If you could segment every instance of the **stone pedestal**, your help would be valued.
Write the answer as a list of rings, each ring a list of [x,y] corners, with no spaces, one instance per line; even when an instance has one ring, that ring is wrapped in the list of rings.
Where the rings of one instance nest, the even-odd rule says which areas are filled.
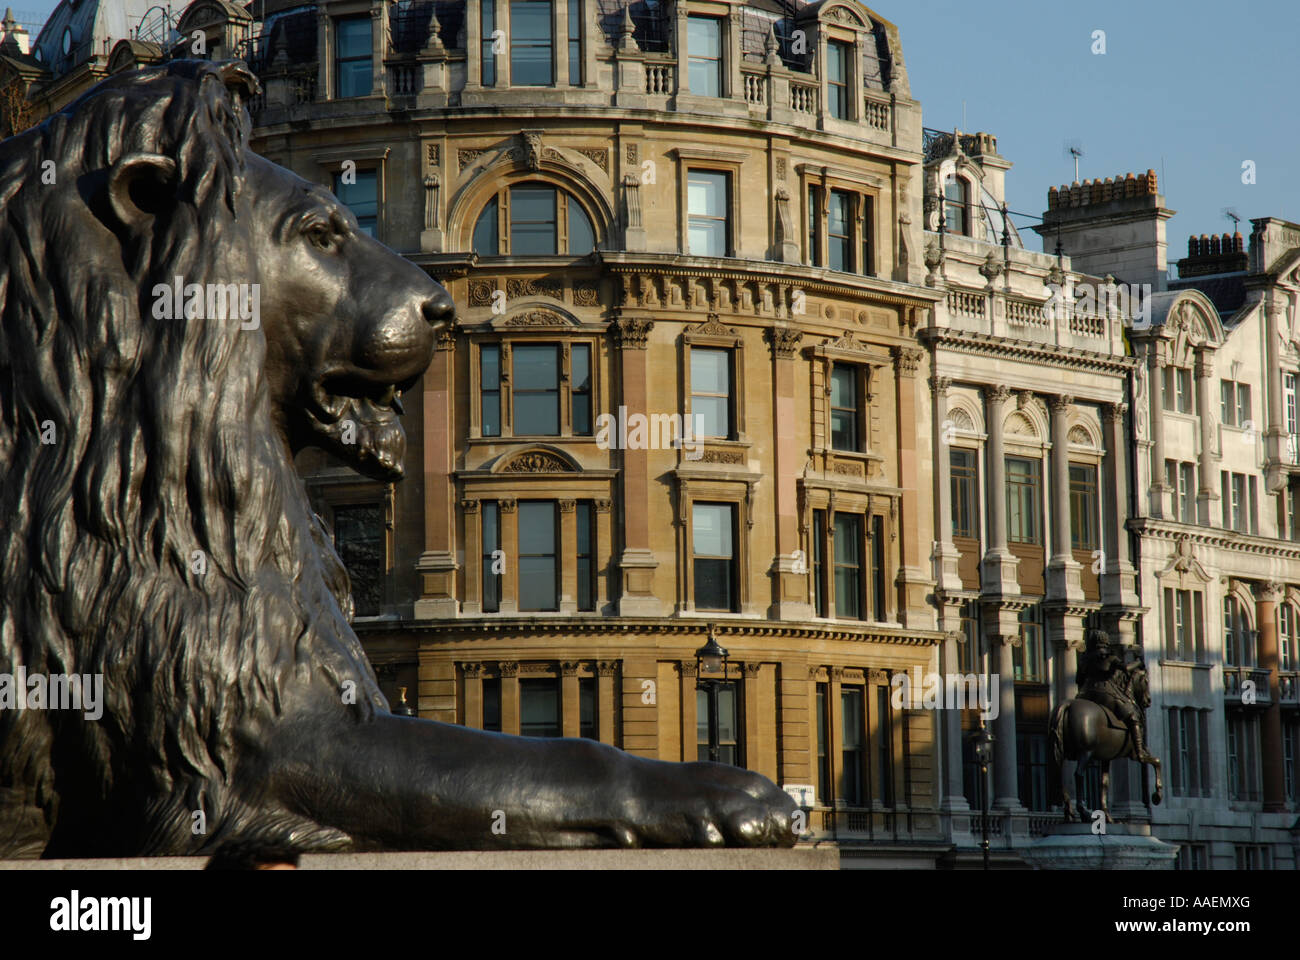
[[[1036,840],[1024,850],[1023,857],[1034,869],[1052,870],[1173,870],[1178,847],[1153,837],[1148,824],[1107,824],[1105,834],[1093,834],[1091,823],[1061,823],[1049,827],[1045,835]]]

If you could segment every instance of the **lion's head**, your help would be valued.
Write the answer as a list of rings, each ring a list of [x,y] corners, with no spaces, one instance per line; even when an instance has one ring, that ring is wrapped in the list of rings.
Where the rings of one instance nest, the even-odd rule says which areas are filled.
[[[249,744],[310,685],[357,683],[359,712],[386,707],[344,614],[346,575],[313,516],[290,458],[299,448],[319,445],[375,478],[394,479],[402,472],[401,394],[418,380],[432,356],[437,324],[453,320],[451,298],[419,269],[360,232],[354,217],[328,192],[246,151],[249,121],[242,102],[257,83],[241,65],[186,61],[111,78],[30,132],[0,143],[0,549],[0,672],[102,673],[106,700],[102,720],[89,721],[78,711],[0,711],[0,809],[15,792],[43,807],[53,831],[47,852],[101,838],[103,851],[148,798],[150,815],[126,848],[175,850],[247,828]],[[195,809],[221,827],[186,840]]]

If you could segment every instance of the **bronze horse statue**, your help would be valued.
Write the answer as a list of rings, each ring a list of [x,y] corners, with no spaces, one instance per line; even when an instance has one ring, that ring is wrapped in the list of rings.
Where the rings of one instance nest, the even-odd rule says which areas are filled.
[[[1089,699],[1070,699],[1058,704],[1052,713],[1049,735],[1054,766],[1060,786],[1066,822],[1076,819],[1064,773],[1064,760],[1076,761],[1075,775],[1076,796],[1081,798],[1084,788],[1084,772],[1087,764],[1094,759],[1100,766],[1100,804],[1107,823],[1113,823],[1108,806],[1109,772],[1111,760],[1129,759],[1155,767],[1156,787],[1150,802],[1158,805],[1162,798],[1163,787],[1160,759],[1138,749],[1133,736],[1126,724],[1110,709]],[[1145,711],[1151,703],[1148,679],[1144,667],[1133,671],[1130,692],[1134,701]],[[1081,808],[1077,819],[1084,820]]]

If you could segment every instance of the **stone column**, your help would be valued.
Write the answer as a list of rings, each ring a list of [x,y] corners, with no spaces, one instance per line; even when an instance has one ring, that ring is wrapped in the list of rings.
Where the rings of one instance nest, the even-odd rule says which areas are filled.
[[[574,661],[561,662],[561,677],[560,688],[562,737],[575,738],[580,737],[580,686],[578,674],[579,663]]]
[[[728,14],[723,41],[725,45],[724,62],[725,72],[723,96],[729,98],[743,98],[741,67],[742,52],[741,39],[742,28],[740,6],[734,5]]]
[[[1278,346],[1285,322],[1285,314],[1288,304],[1285,295],[1276,290],[1269,293],[1266,302],[1266,320],[1263,334],[1266,346],[1265,369],[1267,377],[1267,394],[1264,400],[1266,423],[1264,434],[1266,467],[1265,490],[1272,491],[1285,486],[1287,480],[1279,468],[1287,459],[1281,361]]]
[[[576,550],[577,538],[576,511],[576,501],[567,499],[558,500],[560,510],[559,541],[557,545],[558,560],[560,567],[560,592],[558,608],[560,613],[572,614],[577,612],[577,599],[578,595]]]
[[[416,565],[422,580],[421,595],[414,603],[414,615],[416,619],[457,617],[459,606],[456,591],[456,576],[459,566],[456,556],[455,486],[452,479],[455,442],[454,419],[456,408],[454,402],[455,333],[451,330],[440,331],[433,362],[423,381],[423,462],[425,547]],[[467,523],[478,518],[466,516]],[[465,562],[474,562],[467,553]]]
[[[505,556],[504,569],[501,579],[501,594],[499,608],[502,614],[512,614],[518,612],[518,536],[517,501],[513,498],[504,498],[499,500],[499,523],[501,548]]]
[[[1018,628],[1014,634],[989,635],[988,640],[996,654],[997,664],[999,712],[994,721],[994,808],[1016,810],[1021,808],[1018,791],[1017,756],[1013,648],[1021,643]]]
[[[918,498],[921,494],[917,425],[921,421],[916,398],[916,375],[927,352],[916,348],[893,347],[898,465],[898,483],[902,490],[899,500],[899,515],[893,526],[899,537],[900,566],[897,577],[897,616],[906,627],[934,629],[934,615],[927,602],[935,582],[926,575],[921,563],[921,543],[933,537],[933,512],[919,510]]]
[[[815,751],[815,732],[809,720],[815,707],[815,682],[809,678],[808,661],[790,658],[782,660],[778,665],[778,740],[779,748],[778,765],[782,783],[812,783],[816,790]],[[825,801],[819,796],[815,798],[819,804]]]
[[[569,88],[569,67],[568,44],[569,39],[568,22],[568,3],[581,3],[583,0],[555,0],[553,7],[552,38],[554,81],[553,86],[557,88]]]
[[[1047,570],[1045,613],[1047,632],[1053,659],[1053,676],[1057,702],[1071,698],[1075,691],[1075,672],[1072,653],[1082,646],[1084,597],[1079,563],[1073,558],[1069,490],[1068,421],[1074,398],[1068,395],[1049,397],[1051,424],[1050,482],[1051,512],[1051,554]]]
[[[609,602],[608,586],[613,554],[612,545],[612,535],[610,519],[612,502],[608,499],[596,499],[594,503],[596,534],[596,554],[594,558],[596,582],[596,612],[606,615],[606,607]]]
[[[1166,518],[1170,516],[1165,480],[1164,412],[1163,386],[1163,360],[1161,356],[1163,341],[1151,339],[1146,344],[1146,356],[1148,368],[1149,400],[1149,418],[1151,438],[1151,502],[1149,508],[1154,518]]]
[[[797,421],[794,360],[802,333],[790,327],[773,327],[767,332],[772,353],[774,404],[773,434],[775,506],[775,538],[776,556],[772,559],[773,595],[769,616],[773,619],[789,619],[806,620],[813,615],[808,589],[807,571],[811,565],[810,557],[800,553],[797,478],[807,451],[801,452],[796,431],[782,428]]]
[[[464,594],[461,601],[461,611],[469,617],[482,613],[482,591],[483,577],[491,574],[490,569],[483,570],[483,558],[480,501],[476,499],[463,499],[460,503],[464,526]],[[417,619],[420,610],[417,602]]]
[[[1200,454],[1198,464],[1198,522],[1204,525],[1212,525],[1213,507],[1220,498],[1218,490],[1217,463],[1213,451],[1215,417],[1209,412],[1217,408],[1214,398],[1214,352],[1206,347],[1201,347],[1196,352],[1195,372],[1197,384],[1200,436]]]
[[[1268,703],[1261,721],[1261,755],[1264,813],[1285,813],[1287,808],[1284,786],[1281,710],[1280,705],[1279,666],[1278,603],[1284,600],[1286,588],[1281,582],[1256,585],[1256,602],[1255,619],[1259,634],[1260,667],[1268,671]]]
[[[1005,406],[1012,393],[1005,384],[984,388],[987,427],[986,460],[986,495],[988,526],[988,548],[982,560],[982,578],[987,594],[1019,593],[1016,571],[1018,559],[1009,551],[1006,518],[1006,479],[1004,437]]]
[[[464,690],[464,726],[476,729],[482,729],[483,725],[482,706],[482,680],[483,664],[479,662],[465,662],[460,665],[462,669]]]
[[[684,762],[693,762],[698,760],[698,714],[697,665],[694,659],[679,661],[680,689],[680,717],[681,729],[680,760]]]
[[[387,54],[387,41],[389,33],[389,23],[387,13],[388,3],[377,3],[370,8],[372,39],[372,82],[369,95],[383,95],[386,89],[386,67],[384,61]]]
[[[952,540],[952,521],[950,439],[951,424],[948,418],[948,391],[953,383],[951,377],[931,377],[929,382],[932,394],[932,415],[934,471],[933,503],[935,507],[936,523],[933,541],[932,570],[940,589],[947,592],[961,591],[962,585],[958,569],[959,554]]]
[[[620,616],[662,616],[665,606],[655,593],[655,573],[658,562],[651,548],[649,527],[650,507],[649,455],[647,450],[628,449],[619,452],[622,463],[621,479],[623,484],[622,511],[623,552],[620,560],[621,584],[618,611]],[[647,343],[653,320],[621,316],[612,326],[618,349],[621,393],[619,400],[630,412],[648,412],[647,373]]]
[[[831,758],[831,773],[829,786],[832,795],[823,801],[826,806],[839,807],[844,805],[843,772],[842,754],[843,748],[843,712],[841,694],[843,667],[834,667],[829,668],[826,708],[825,712],[829,733],[827,746],[828,754]],[[869,711],[870,705],[864,702],[864,709]]]
[[[615,680],[619,661],[597,661],[597,698],[598,732],[600,742],[616,746],[619,741],[615,718]]]
[[[940,714],[942,721],[942,736],[943,790],[940,808],[950,813],[964,813],[970,810],[970,800],[964,796],[964,781],[962,711],[957,709],[943,709]],[[940,671],[945,674],[959,674],[960,657],[959,653],[960,631],[949,629],[942,644]],[[969,820],[963,820],[953,824],[953,832],[965,836],[969,831]]]
[[[688,35],[688,11],[686,3],[676,3],[675,8],[675,28],[676,34],[674,48],[677,54],[676,71],[676,87],[673,94],[690,93],[689,84]]]
[[[499,666],[501,685],[501,732],[516,735],[520,734],[520,700],[518,674],[518,663],[513,661],[501,661]]]
[[[1137,571],[1133,561],[1131,540],[1127,527],[1130,483],[1127,457],[1125,417],[1129,407],[1124,403],[1109,403],[1102,406],[1105,452],[1104,462],[1103,535],[1104,564],[1100,586],[1107,628],[1114,638],[1127,645],[1136,644],[1135,625],[1142,612],[1137,592]]]

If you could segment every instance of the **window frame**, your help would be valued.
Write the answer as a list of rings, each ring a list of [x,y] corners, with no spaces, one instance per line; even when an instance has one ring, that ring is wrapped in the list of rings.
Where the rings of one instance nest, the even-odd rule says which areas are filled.
[[[979,451],[975,448],[952,445],[949,449],[950,494],[952,509],[952,524],[951,537],[955,540],[980,540],[980,506]],[[969,467],[961,466],[959,474],[953,460],[956,455],[969,459]],[[960,512],[966,518],[967,526],[961,526]]]
[[[730,215],[732,205],[731,200],[734,190],[734,183],[729,171],[700,167],[689,167],[686,186],[687,197],[686,216],[686,244],[684,252],[687,256],[710,258],[730,257],[734,248],[732,235],[733,231]],[[704,214],[691,213],[689,204],[690,187],[692,183],[716,183],[720,181],[722,188],[722,207],[726,213],[720,217]],[[696,220],[711,224],[722,223],[722,253],[700,252],[691,249],[691,233]],[[700,177],[710,178],[705,180]]]
[[[556,613],[561,611],[564,547],[559,504],[558,500],[524,498],[517,498],[515,534],[516,608],[520,613]],[[533,607],[524,605],[524,560],[535,558],[549,558],[553,567],[552,602],[550,606]],[[542,504],[549,506],[551,513],[551,528],[552,548],[550,553],[524,553],[522,546],[524,531],[525,508],[532,508]]]
[[[730,352],[729,372],[731,392],[729,400],[730,434],[724,437],[704,438],[705,442],[712,444],[748,444],[746,429],[745,376],[746,357],[743,338],[737,330],[723,326],[715,314],[709,314],[704,324],[692,324],[683,331],[680,338],[680,378],[682,394],[679,403],[683,418],[693,417],[692,399],[695,395],[692,375],[693,351],[697,349],[723,349]],[[692,418],[690,424],[693,432],[695,424]],[[706,332],[700,332],[700,328],[707,328]]]
[[[506,6],[506,13],[509,19],[509,34],[508,39],[509,53],[510,87],[544,88],[556,86],[556,47],[557,43],[555,17],[556,12],[554,0],[510,0]],[[515,39],[515,13],[516,7],[522,8],[526,5],[545,5],[548,11],[545,20],[547,28],[547,39],[544,43],[534,40],[523,41]],[[521,83],[516,76],[516,49],[545,49],[549,55],[546,59],[548,71],[546,83]]]
[[[1008,544],[1043,546],[1044,534],[1043,525],[1043,475],[1042,462],[1040,458],[1015,454],[1005,454],[1006,500],[1006,536]],[[1022,515],[1024,511],[1012,511],[1013,491],[1026,498],[1032,509],[1030,514],[1034,530],[1027,536],[1013,531],[1013,515]],[[1010,466],[1014,460],[1032,465],[1029,482],[1013,481]],[[1022,492],[1017,488],[1026,488]]]
[[[332,85],[335,100],[354,99],[375,95],[374,70],[374,33],[375,25],[369,12],[358,14],[350,14],[332,17],[333,44],[332,45],[334,81]],[[343,38],[343,25],[346,23],[366,25],[370,41],[370,50],[365,56],[341,57],[340,52],[340,44]],[[344,73],[339,65],[346,63],[359,63],[364,61],[370,64],[370,82],[365,93],[344,94],[342,85]]]
[[[850,122],[856,119],[853,107],[854,67],[856,47],[853,43],[837,39],[828,39],[826,50],[826,113],[829,118],[838,121]],[[838,80],[832,72],[831,55],[832,50],[839,51],[842,77]],[[841,105],[838,113],[835,107],[838,99]]]
[[[595,439],[595,423],[599,414],[601,390],[598,336],[588,334],[569,335],[563,331],[551,330],[523,333],[512,330],[507,334],[484,333],[471,339],[470,392],[474,400],[470,404],[469,442],[499,442],[510,439],[544,442]],[[515,432],[514,349],[519,346],[556,346],[559,357],[557,375],[559,412],[559,432],[555,434],[521,434]],[[499,431],[494,434],[484,433],[484,401],[483,354],[493,349],[497,351],[499,375],[497,393]],[[574,348],[586,348],[589,359],[589,390],[576,392],[573,371]],[[589,410],[589,430],[583,434],[576,431],[573,416],[575,395],[586,399]]]
[[[481,258],[502,257],[515,257],[531,260],[557,258],[578,258],[588,256],[602,247],[602,235],[597,225],[600,221],[580,196],[563,183],[531,174],[502,183],[473,208],[477,211],[465,237],[471,251]],[[553,193],[555,217],[554,253],[514,253],[513,190],[522,189],[548,189]],[[592,237],[592,250],[580,253],[572,251],[573,232],[572,227],[574,206],[586,221]],[[495,225],[492,229],[496,244],[496,252],[480,250],[477,238],[481,224],[485,223],[495,203]]]
[[[727,234],[726,251],[722,257],[732,259],[742,257],[743,223],[743,212],[739,201],[737,185],[744,182],[742,174],[746,161],[752,162],[752,155],[731,151],[689,147],[675,147],[667,152],[677,166],[678,187],[677,249],[683,256],[698,256],[689,252],[689,176],[692,171],[728,174],[728,194],[726,199],[727,221]]]
[[[741,505],[738,501],[703,497],[691,501],[689,513],[689,537],[688,554],[690,561],[690,601],[692,610],[716,613],[742,613],[746,602],[743,595]],[[728,509],[730,526],[731,556],[727,557],[700,554],[696,542],[696,511],[701,507],[719,507]],[[698,559],[728,561],[728,590],[731,602],[729,607],[700,606],[699,574]]]
[[[727,18],[699,13],[688,13],[684,27],[683,45],[685,49],[686,70],[687,74],[685,88],[689,95],[694,96],[714,98],[725,98],[730,95],[728,79],[727,52],[729,43]],[[692,51],[690,36],[692,23],[707,23],[717,30],[718,44],[716,57],[703,56]],[[711,69],[716,70],[717,93],[697,90],[693,81],[696,72],[696,66],[702,64],[713,64]]]

